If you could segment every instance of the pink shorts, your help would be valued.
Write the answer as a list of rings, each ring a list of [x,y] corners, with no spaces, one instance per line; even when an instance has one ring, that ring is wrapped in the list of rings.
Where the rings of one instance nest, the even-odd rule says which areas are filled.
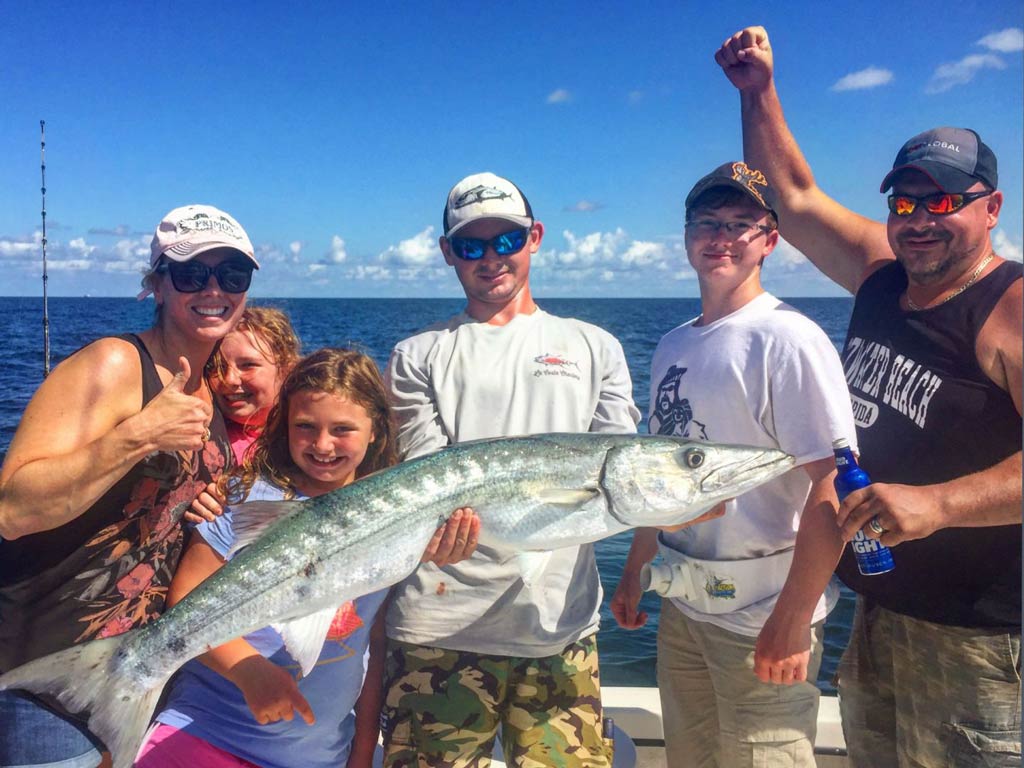
[[[260,768],[254,764],[212,745],[206,741],[171,726],[156,722],[149,732],[135,764],[135,768],[194,768],[199,765],[205,768]]]

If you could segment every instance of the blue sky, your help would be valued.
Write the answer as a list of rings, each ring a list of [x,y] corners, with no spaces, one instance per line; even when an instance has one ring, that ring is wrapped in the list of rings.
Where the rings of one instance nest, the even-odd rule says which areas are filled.
[[[996,152],[1007,202],[994,240],[1002,255],[1022,259],[1023,9],[1021,2],[960,2],[954,7],[889,2],[693,3],[426,2],[221,4],[192,2],[22,3],[0,0],[0,296],[41,293],[39,119],[46,119],[49,294],[129,296],[135,295],[153,229],[168,209],[192,202],[212,203],[232,213],[249,232],[263,265],[250,292],[255,296],[458,296],[460,287],[436,248],[440,215],[449,186],[466,174],[488,169],[513,179],[528,196],[547,233],[531,274],[535,296],[695,296],[696,285],[681,248],[682,200],[699,176],[741,153],[737,96],[712,59],[720,42],[745,24],[764,24],[775,48],[778,85],[789,121],[825,191],[861,213],[882,221],[886,209],[877,187],[900,145],[913,134],[938,125],[973,126]],[[797,251],[784,244],[766,265],[765,287],[783,296],[840,295]]]

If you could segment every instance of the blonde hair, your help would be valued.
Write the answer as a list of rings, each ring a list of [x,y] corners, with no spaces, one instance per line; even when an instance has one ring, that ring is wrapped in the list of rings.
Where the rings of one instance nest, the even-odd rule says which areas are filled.
[[[287,498],[293,498],[296,492],[295,477],[301,473],[292,461],[288,443],[289,404],[293,394],[303,391],[322,392],[341,396],[364,408],[371,419],[374,438],[356,472],[357,479],[379,470],[395,465],[398,461],[396,438],[381,374],[374,361],[362,352],[340,348],[325,348],[312,353],[295,364],[282,385],[277,401],[271,410],[264,430],[247,452],[243,464],[230,473],[221,489],[232,503],[244,500],[258,476],[262,476],[285,491]]]
[[[286,314],[280,310],[269,307],[246,307],[238,323],[232,332],[245,331],[250,332],[254,344],[265,357],[275,365],[282,374],[286,373],[301,356],[301,344]],[[226,371],[226,365],[218,343],[203,371],[208,379],[222,378]]]

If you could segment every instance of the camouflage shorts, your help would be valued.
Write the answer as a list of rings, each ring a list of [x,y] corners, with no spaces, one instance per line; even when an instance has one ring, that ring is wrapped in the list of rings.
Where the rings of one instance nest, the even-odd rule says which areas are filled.
[[[609,760],[601,733],[601,708],[596,639],[592,636],[569,645],[561,654],[537,659],[476,654],[389,641],[385,675],[385,700],[381,716],[386,768],[487,768],[499,724],[505,762],[517,768],[608,768]]]

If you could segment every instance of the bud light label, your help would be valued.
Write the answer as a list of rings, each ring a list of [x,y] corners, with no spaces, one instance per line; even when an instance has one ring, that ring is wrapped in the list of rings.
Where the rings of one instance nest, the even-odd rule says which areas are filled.
[[[894,569],[894,563],[890,549],[881,544],[878,540],[868,538],[859,529],[850,544],[855,554],[859,571],[864,575],[876,575],[888,572]]]

